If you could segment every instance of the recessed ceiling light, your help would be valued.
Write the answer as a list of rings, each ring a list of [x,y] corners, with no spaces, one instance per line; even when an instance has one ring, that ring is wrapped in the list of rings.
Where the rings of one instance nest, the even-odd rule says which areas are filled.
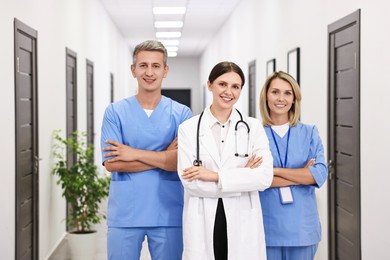
[[[177,56],[177,52],[168,52],[168,57],[176,57]]]
[[[165,47],[168,52],[177,52],[178,51],[178,47],[176,46],[165,46]]]
[[[156,37],[159,38],[179,38],[181,36],[181,32],[156,32]]]
[[[180,41],[179,43],[179,40],[160,40],[161,43],[165,46],[175,46],[179,45]]]
[[[185,14],[186,12],[186,8],[184,7],[154,7],[153,10],[153,14]]]
[[[181,21],[157,21],[154,23],[156,28],[182,28],[183,26],[183,22]]]

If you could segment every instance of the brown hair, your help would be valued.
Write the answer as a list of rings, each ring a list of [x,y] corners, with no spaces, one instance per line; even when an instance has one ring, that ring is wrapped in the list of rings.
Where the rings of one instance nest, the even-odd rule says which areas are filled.
[[[242,81],[241,88],[242,88],[245,82],[245,78],[244,74],[239,66],[232,62],[227,61],[223,61],[215,65],[211,71],[209,75],[208,81],[212,84],[216,78],[217,79],[220,76],[224,74],[229,72],[233,72],[237,73],[240,77]]]

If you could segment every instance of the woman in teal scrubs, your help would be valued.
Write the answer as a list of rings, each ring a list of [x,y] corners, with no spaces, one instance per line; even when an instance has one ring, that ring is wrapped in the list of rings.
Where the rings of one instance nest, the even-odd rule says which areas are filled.
[[[269,141],[274,163],[274,177],[271,188],[259,193],[261,201],[267,249],[267,260],[313,260],[321,237],[321,228],[316,203],[315,188],[320,188],[327,179],[327,169],[324,156],[324,149],[316,126],[303,124],[299,121],[301,96],[300,88],[294,78],[288,74],[280,71],[272,74],[266,81],[260,94],[260,109],[263,122]]]

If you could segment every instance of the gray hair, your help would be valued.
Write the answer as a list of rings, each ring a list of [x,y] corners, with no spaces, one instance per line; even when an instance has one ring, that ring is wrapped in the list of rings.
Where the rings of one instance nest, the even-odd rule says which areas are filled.
[[[162,53],[163,53],[164,57],[163,61],[165,67],[167,64],[167,58],[168,56],[167,51],[163,44],[159,41],[153,40],[147,40],[137,45],[134,50],[133,55],[133,65],[137,64],[136,63],[136,58],[139,52],[144,51],[158,51]]]

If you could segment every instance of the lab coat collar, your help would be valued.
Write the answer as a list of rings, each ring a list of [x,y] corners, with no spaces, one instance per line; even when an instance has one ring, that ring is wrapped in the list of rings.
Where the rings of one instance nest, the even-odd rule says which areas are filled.
[[[230,120],[230,126],[227,134],[226,141],[224,148],[222,152],[222,156],[219,155],[218,148],[216,144],[211,130],[211,126],[218,122],[211,112],[210,107],[206,107],[205,109],[203,118],[202,118],[200,134],[199,135],[200,141],[207,150],[210,155],[221,170],[223,164],[228,160],[235,151],[235,132],[234,130],[236,122],[241,118],[234,108],[228,120]]]
[[[228,118],[227,122],[226,122],[223,124],[220,122],[218,120],[211,112],[211,106],[208,106],[207,108],[206,106],[205,113],[208,114],[210,122],[209,123],[209,127],[211,128],[217,123],[223,125],[227,125],[232,119],[232,115],[235,113],[231,113],[230,117]]]

